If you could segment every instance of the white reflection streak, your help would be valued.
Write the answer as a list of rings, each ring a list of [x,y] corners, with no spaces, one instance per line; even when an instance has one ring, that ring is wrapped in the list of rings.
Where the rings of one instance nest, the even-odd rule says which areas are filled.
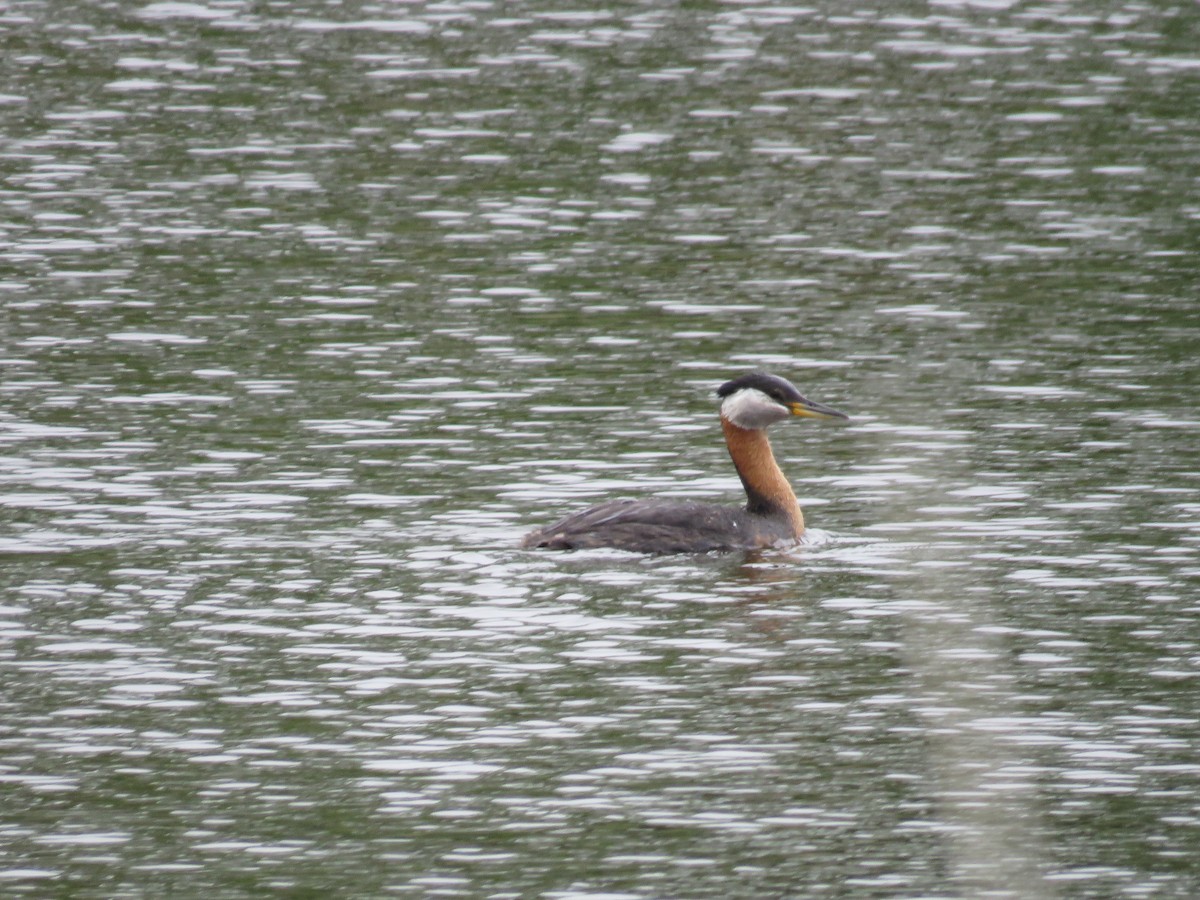
[[[922,738],[929,750],[928,765],[936,805],[937,829],[944,836],[953,882],[969,885],[976,896],[1015,897],[1031,900],[1056,896],[1043,875],[1048,867],[1031,837],[1044,831],[1036,810],[1036,785],[1032,779],[1012,776],[1029,768],[1009,740],[1013,732],[978,727],[980,723],[1001,717],[1018,722],[1017,705],[1005,685],[1012,680],[994,643],[999,639],[986,626],[994,621],[989,611],[974,605],[975,566],[947,565],[947,561],[961,563],[969,550],[955,540],[938,540],[938,532],[963,536],[963,530],[947,531],[923,512],[950,504],[949,487],[967,479],[955,477],[952,452],[926,457],[916,453],[908,462],[908,474],[918,476],[892,498],[887,507],[894,518],[916,542],[908,552],[911,598],[925,601],[902,615],[905,664],[914,674],[913,691],[918,694],[917,712],[927,720]],[[877,449],[884,460],[892,450],[884,443]],[[928,542],[920,532],[927,528],[936,532]]]

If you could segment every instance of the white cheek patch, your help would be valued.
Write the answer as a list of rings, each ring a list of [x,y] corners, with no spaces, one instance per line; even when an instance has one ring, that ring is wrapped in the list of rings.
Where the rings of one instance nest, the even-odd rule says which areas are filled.
[[[749,388],[741,390],[725,399],[721,406],[721,414],[733,424],[743,429],[760,430],[789,417],[789,410],[756,389]]]

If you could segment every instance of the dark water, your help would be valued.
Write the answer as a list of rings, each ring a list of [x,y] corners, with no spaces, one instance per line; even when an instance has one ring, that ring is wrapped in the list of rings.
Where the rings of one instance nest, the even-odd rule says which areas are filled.
[[[564,9],[543,3],[15,3],[0,8],[0,554],[0,893],[18,896],[371,896],[604,898],[793,897],[1194,897],[1200,890],[1200,648],[1196,254],[1200,238],[1200,11],[1175,3],[656,4]],[[523,531],[599,498],[655,494],[735,501],[740,490],[716,428],[713,387],[748,368],[768,367],[854,417],[848,427],[785,424],[773,438],[813,529],[794,551],[711,557],[530,553],[515,548]]]

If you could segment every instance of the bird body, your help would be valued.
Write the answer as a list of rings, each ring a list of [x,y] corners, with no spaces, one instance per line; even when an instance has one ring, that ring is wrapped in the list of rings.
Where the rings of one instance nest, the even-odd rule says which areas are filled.
[[[644,500],[621,499],[609,501],[568,516],[548,527],[531,533],[524,541],[525,548],[568,549],[608,548],[665,554],[762,548],[793,543],[798,537],[789,521],[782,517],[755,515],[742,508],[694,501]]]
[[[804,519],[793,490],[775,460],[766,433],[768,426],[791,416],[844,419],[846,415],[804,397],[789,381],[767,373],[753,372],[722,385],[716,392],[721,399],[721,423],[728,450],[748,497],[744,508],[699,502],[654,499],[610,501],[576,513],[526,536],[522,545],[527,548],[578,549],[605,547],[651,553],[688,553],[762,548],[789,545],[803,536]]]

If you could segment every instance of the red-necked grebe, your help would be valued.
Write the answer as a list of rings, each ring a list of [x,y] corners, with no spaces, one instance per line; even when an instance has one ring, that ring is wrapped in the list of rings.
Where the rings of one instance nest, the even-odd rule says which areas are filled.
[[[805,398],[788,380],[767,373],[753,372],[723,384],[716,392],[721,401],[720,420],[729,452],[749,500],[744,508],[697,502],[650,499],[610,501],[571,515],[525,536],[523,548],[578,549],[606,547],[648,553],[695,553],[792,545],[804,532],[804,519],[791,486],[775,461],[766,433],[768,426],[793,416],[827,419],[847,419],[843,413]]]

